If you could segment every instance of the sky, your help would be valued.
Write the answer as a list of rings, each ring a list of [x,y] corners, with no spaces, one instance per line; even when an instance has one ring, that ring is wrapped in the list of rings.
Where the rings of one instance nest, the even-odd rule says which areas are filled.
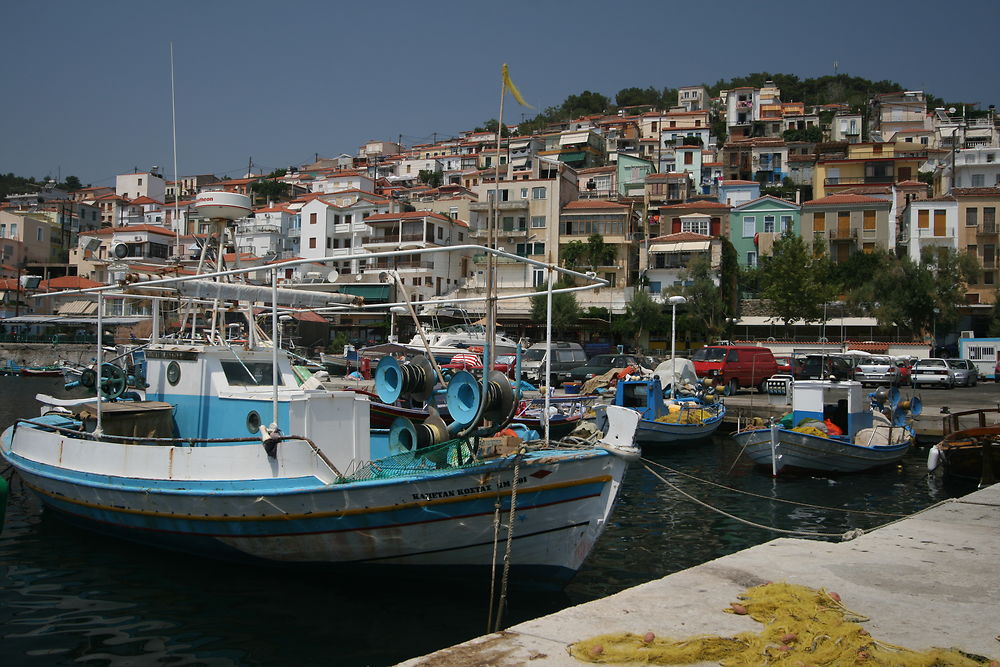
[[[512,79],[535,110],[519,107],[508,95],[503,119],[513,124],[586,89],[614,98],[619,89],[709,84],[754,72],[788,73],[807,78],[840,72],[877,81],[886,79],[951,100],[1000,105],[1000,76],[994,44],[1000,21],[1000,2],[981,2],[972,10],[960,5],[919,0],[716,2],[549,0],[382,2],[186,0],[153,3],[142,0],[49,0],[44,3],[15,0],[4,4],[0,60],[0,172],[35,178],[77,176],[84,184],[113,186],[115,175],[158,166],[168,179],[174,178],[170,50],[173,43],[177,174],[241,177],[252,160],[255,172],[308,163],[317,155],[355,154],[367,140],[401,140],[407,146],[457,135],[498,116],[501,65],[508,62]]]

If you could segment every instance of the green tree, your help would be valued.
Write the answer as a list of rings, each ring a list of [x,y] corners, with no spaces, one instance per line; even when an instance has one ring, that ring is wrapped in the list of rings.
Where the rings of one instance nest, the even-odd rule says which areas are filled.
[[[761,296],[769,301],[772,314],[782,320],[789,329],[792,321],[800,318],[806,322],[819,321],[823,315],[823,304],[833,296],[834,292],[827,280],[828,274],[828,261],[825,256],[816,257],[800,236],[786,234],[774,242],[771,254],[760,257]]]
[[[587,246],[587,258],[592,268],[613,265],[616,259],[617,253],[616,249],[613,245],[607,244],[601,234],[595,233],[588,237]]]
[[[560,108],[564,118],[569,119],[594,114],[606,113],[611,106],[610,100],[602,94],[586,90],[579,94],[568,96]]]
[[[279,200],[288,196],[289,186],[287,183],[271,179],[260,179],[251,184],[251,190],[257,198],[265,200]]]
[[[81,182],[78,177],[74,175],[69,175],[71,176],[67,176],[63,183],[58,186],[62,189],[69,191],[73,191],[81,189],[83,186]]]
[[[682,293],[688,299],[688,304],[682,316],[678,316],[679,324],[678,329],[683,331],[688,340],[701,340],[708,341],[724,337],[730,326],[728,319],[734,315],[729,296],[721,284],[717,285],[715,273],[708,258],[704,256],[695,256],[681,275],[684,285]]]
[[[617,107],[646,106],[657,108],[661,104],[662,98],[661,93],[651,86],[644,89],[633,87],[622,89],[616,95],[615,99]]]
[[[562,293],[552,295],[552,327],[555,333],[561,337],[570,330],[579,318],[580,312],[574,293]],[[535,290],[540,293],[531,297],[531,317],[534,322],[544,324],[547,319],[547,286],[540,286]],[[572,286],[571,283],[561,281],[554,284],[553,289],[559,289]]]
[[[1000,287],[994,291],[993,306],[991,310],[987,331],[987,336],[992,337],[1000,337]]]
[[[627,305],[623,316],[615,318],[612,325],[612,331],[623,339],[631,339],[636,349],[642,349],[643,341],[648,332],[662,330],[668,325],[669,318],[665,316],[663,307],[652,300],[649,294],[645,291],[637,290]]]
[[[418,180],[423,183],[435,188],[440,186],[443,180],[443,176],[440,172],[432,170],[420,170],[418,173]]]

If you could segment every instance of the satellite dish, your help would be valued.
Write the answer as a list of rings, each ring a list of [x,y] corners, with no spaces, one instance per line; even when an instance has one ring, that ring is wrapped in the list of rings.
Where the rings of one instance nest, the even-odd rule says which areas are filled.
[[[327,275],[327,281],[330,283],[335,283],[339,276],[339,272],[335,269],[330,271]]]
[[[113,247],[112,252],[114,256],[118,259],[123,259],[127,257],[129,252],[129,249],[127,245],[123,243],[118,243]]]

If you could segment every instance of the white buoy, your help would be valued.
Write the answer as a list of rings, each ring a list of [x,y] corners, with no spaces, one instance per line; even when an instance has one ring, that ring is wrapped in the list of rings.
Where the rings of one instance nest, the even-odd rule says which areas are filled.
[[[251,211],[251,201],[247,195],[220,191],[208,191],[197,194],[195,201],[195,207],[199,214],[207,218],[218,219],[236,220],[248,216]]]
[[[940,458],[940,450],[935,446],[931,447],[928,453],[927,466],[928,471],[932,472],[936,470],[939,464]]]

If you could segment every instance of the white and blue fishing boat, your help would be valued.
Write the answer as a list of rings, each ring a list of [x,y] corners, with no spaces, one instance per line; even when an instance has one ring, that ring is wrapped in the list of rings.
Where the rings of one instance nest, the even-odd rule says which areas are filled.
[[[160,285],[216,303],[219,310],[238,308],[246,314],[248,337],[236,346],[214,329],[169,336],[160,333],[159,308],[154,306],[151,342],[145,349],[147,390],[140,400],[120,401],[126,384],[102,362],[98,322],[99,400],[61,401],[44,397],[40,416],[21,418],[3,432],[0,453],[52,514],[94,531],[201,556],[260,563],[377,571],[381,575],[419,573],[439,578],[495,573],[497,535],[509,532],[511,583],[559,589],[577,572],[608,522],[629,460],[634,457],[634,412],[608,409],[613,428],[600,442],[573,448],[546,441],[527,443],[492,437],[506,427],[518,404],[516,392],[503,374],[489,373],[478,379],[465,370],[443,379],[426,359],[400,365],[390,359],[379,364],[377,387],[384,402],[446,393],[451,423],[432,417],[418,425],[400,418],[388,430],[370,429],[370,398],[357,392],[331,390],[316,382],[296,383],[289,359],[257,325],[253,304],[271,301],[273,333],[276,329],[278,305],[286,299],[354,300],[348,296],[277,289],[277,274],[301,259],[270,266],[272,289],[182,277],[133,284],[146,297]],[[241,270],[219,270],[207,277],[241,275]],[[509,254],[471,246],[469,251]],[[109,288],[94,288],[99,300]]]
[[[856,472],[898,462],[905,456],[916,436],[910,424],[910,417],[920,413],[920,399],[900,400],[898,390],[882,391],[866,396],[860,383],[853,381],[819,380],[802,380],[787,384],[792,388],[792,411],[785,419],[767,426],[759,419],[748,427],[731,435],[755,463],[770,467],[773,475],[790,468],[812,471],[841,473]]]
[[[640,416],[636,433],[636,441],[645,444],[679,444],[702,440],[711,437],[718,429],[726,414],[725,404],[712,392],[702,393],[703,385],[695,385],[690,393],[677,394],[665,400],[659,374],[650,379],[627,379],[618,381],[613,406],[623,407],[637,412]],[[600,405],[598,411],[598,425],[603,431],[604,418]]]

